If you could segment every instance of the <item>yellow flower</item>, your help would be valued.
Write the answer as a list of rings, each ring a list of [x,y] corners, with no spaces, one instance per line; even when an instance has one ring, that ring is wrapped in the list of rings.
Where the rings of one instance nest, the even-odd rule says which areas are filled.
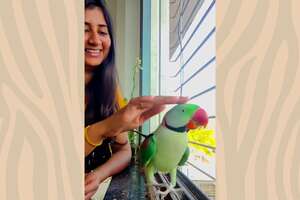
[[[209,156],[213,156],[215,152],[216,145],[216,141],[214,135],[214,130],[204,129],[200,129],[202,128],[198,129],[190,130],[188,133],[189,146],[194,148],[202,152],[206,155]]]

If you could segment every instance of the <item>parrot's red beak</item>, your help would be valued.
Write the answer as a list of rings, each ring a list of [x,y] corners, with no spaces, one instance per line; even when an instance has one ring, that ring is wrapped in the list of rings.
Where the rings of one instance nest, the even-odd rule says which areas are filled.
[[[187,129],[189,130],[194,129],[198,128],[197,127],[196,123],[192,120],[191,119],[187,125]]]
[[[195,129],[201,127],[207,128],[206,127],[208,123],[208,116],[205,110],[201,108],[199,108],[195,113],[192,118],[187,125],[187,129]]]

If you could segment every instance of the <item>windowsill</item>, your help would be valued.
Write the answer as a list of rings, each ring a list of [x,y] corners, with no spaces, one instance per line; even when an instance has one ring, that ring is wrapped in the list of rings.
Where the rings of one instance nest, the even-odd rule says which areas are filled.
[[[141,175],[141,171],[137,165],[132,164],[119,174],[114,176],[107,191],[104,200],[110,200],[114,199],[119,200],[129,200],[133,199],[144,200],[148,199],[147,194],[145,180],[144,176]],[[203,200],[209,200],[204,193],[197,188],[184,174],[178,171],[177,176],[177,184],[183,191],[183,196],[179,199],[187,199],[194,200],[192,199]],[[173,199],[171,198],[165,198],[168,199]]]

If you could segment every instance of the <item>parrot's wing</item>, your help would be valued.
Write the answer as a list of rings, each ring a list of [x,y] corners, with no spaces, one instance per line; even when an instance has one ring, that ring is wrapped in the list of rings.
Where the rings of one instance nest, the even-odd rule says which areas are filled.
[[[140,151],[140,156],[141,164],[144,166],[148,165],[148,164],[151,160],[155,154],[156,152],[157,147],[156,142],[156,136],[152,134],[144,140],[141,146]]]
[[[187,147],[178,165],[181,166],[183,166],[188,159],[190,151],[189,152],[189,147]]]

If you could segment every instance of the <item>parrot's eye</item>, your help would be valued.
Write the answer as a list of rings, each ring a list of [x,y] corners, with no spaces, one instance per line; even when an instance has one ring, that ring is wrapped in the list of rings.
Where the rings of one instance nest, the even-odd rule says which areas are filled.
[[[183,112],[185,112],[184,108],[182,111]]]

